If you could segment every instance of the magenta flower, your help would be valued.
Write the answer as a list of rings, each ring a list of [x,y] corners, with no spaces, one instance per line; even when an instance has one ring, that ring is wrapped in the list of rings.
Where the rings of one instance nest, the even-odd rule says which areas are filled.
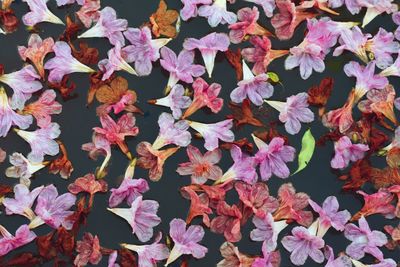
[[[55,100],[56,94],[54,90],[45,90],[41,95],[38,100],[25,106],[24,111],[29,114],[33,115],[37,121],[37,125],[40,127],[44,127],[51,123],[51,115],[56,114],[60,114],[62,110],[62,105]]]
[[[87,73],[94,72],[94,70],[87,66],[81,63],[71,55],[71,48],[67,43],[62,41],[57,41],[53,47],[54,53],[55,53],[55,57],[49,60],[45,63],[44,68],[50,70],[50,73],[48,77],[48,81],[52,83],[57,83],[61,82],[64,75],[77,72]]]
[[[123,48],[122,51],[125,59],[128,63],[135,62],[135,69],[140,76],[149,75],[152,70],[152,62],[157,61],[160,57],[159,50],[168,43],[172,39],[168,38],[164,38],[156,39],[152,40],[151,31],[148,27],[144,27],[140,29],[138,28],[128,28],[128,30],[124,32],[124,36],[128,39],[131,44]]]
[[[298,133],[301,128],[301,122],[306,123],[311,123],[314,119],[314,115],[312,111],[308,108],[309,106],[308,101],[308,97],[307,93],[299,93],[299,94],[291,96],[287,98],[286,102],[272,101],[264,101],[280,112],[279,116],[279,120],[285,124],[285,128],[288,133],[293,135]]]
[[[275,222],[273,217],[270,212],[263,214],[254,216],[252,222],[257,228],[251,231],[250,236],[251,240],[256,241],[261,241],[268,251],[272,251],[276,249],[277,245],[277,241],[279,233],[288,226],[285,220]]]
[[[76,2],[77,4],[82,5],[84,4],[85,0],[56,0],[57,4],[57,6],[62,6],[66,5],[73,4]]]
[[[254,142],[255,142],[259,150],[256,154],[255,157],[257,164],[260,164],[260,172],[262,181],[267,181],[273,174],[281,178],[286,178],[290,176],[290,172],[285,162],[290,162],[294,160],[295,154],[295,148],[284,144],[285,142],[283,138],[279,137],[274,137],[269,144],[264,143],[262,140],[253,135]]]
[[[181,0],[181,1],[184,5],[182,9],[180,11],[180,15],[182,19],[182,20],[186,21],[193,17],[196,17],[198,14],[198,5],[208,5],[212,3],[212,0]]]
[[[0,81],[6,84],[13,89],[14,93],[11,99],[11,105],[14,109],[19,108],[17,109],[22,109],[26,101],[26,100],[30,99],[33,93],[39,91],[43,87],[40,81],[37,80],[41,78],[40,77],[35,70],[30,64],[20,70],[9,74],[0,75]]]
[[[218,97],[221,90],[221,85],[217,83],[213,83],[209,85],[206,81],[201,78],[197,78],[192,85],[194,92],[193,101],[183,115],[183,119],[188,117],[198,110],[204,107],[208,107],[213,113],[218,113],[222,109],[223,103],[223,99]]]
[[[367,253],[372,255],[379,260],[383,260],[383,253],[377,248],[386,244],[388,240],[385,234],[379,231],[371,231],[367,221],[363,216],[358,221],[359,226],[352,224],[348,224],[346,225],[344,234],[346,238],[352,242],[346,249],[346,253],[351,257],[357,260],[363,258],[366,252]]]
[[[223,33],[217,33],[213,32],[200,39],[190,38],[186,39],[184,43],[183,42],[183,47],[188,50],[193,50],[198,48],[201,53],[210,79],[213,71],[215,58],[218,51],[224,52],[227,51],[230,43],[229,37]],[[219,1],[221,0],[216,0]],[[225,1],[227,0],[222,0]]]
[[[17,214],[25,217],[31,220],[36,216],[31,209],[34,202],[37,197],[42,190],[43,186],[38,187],[34,189],[30,192],[28,187],[23,184],[18,184],[14,186],[14,198],[4,198],[2,204],[5,206],[7,215]]]
[[[250,2],[261,6],[262,7],[265,14],[269,18],[273,16],[273,12],[276,6],[275,4],[275,0],[245,0],[246,2]]]
[[[104,81],[110,78],[112,74],[116,71],[124,70],[129,73],[133,75],[137,75],[137,72],[124,60],[122,52],[121,47],[119,43],[117,43],[113,48],[108,51],[108,59],[104,59],[100,61],[99,61],[98,65],[101,71],[104,73],[102,79]]]
[[[30,186],[31,182],[29,178],[35,173],[41,169],[45,167],[45,165],[41,163],[33,163],[26,159],[22,154],[14,152],[13,154],[9,156],[9,160],[10,162],[13,166],[7,168],[5,174],[7,177],[14,178],[18,178],[20,179],[20,183],[25,185],[28,187]]]
[[[51,227],[56,229],[61,226],[62,226],[68,230],[72,228],[74,222],[68,218],[75,212],[68,210],[75,204],[76,196],[70,193],[66,193],[59,196],[57,188],[52,184],[42,189],[37,199],[37,203],[36,205],[35,212],[37,216],[31,222],[29,226],[32,229],[37,227],[45,223]]]
[[[281,262],[281,257],[279,251],[270,251],[267,247],[265,243],[263,243],[262,248],[263,257],[256,257],[251,266],[252,267],[279,267]]]
[[[394,34],[391,32],[387,32],[384,28],[379,28],[378,33],[371,39],[366,43],[366,49],[373,53],[376,62],[376,66],[381,69],[384,69],[388,67],[393,64],[392,54],[397,54],[400,49],[400,44],[394,40]]]
[[[162,220],[156,214],[159,207],[158,202],[153,200],[143,200],[141,195],[132,202],[130,208],[114,208],[112,209],[108,208],[108,210],[121,217],[127,221],[130,225],[132,229],[132,233],[136,235],[141,242],[146,242],[150,240],[153,235],[153,227],[157,226]]]
[[[329,229],[331,227],[335,228],[338,231],[343,231],[345,228],[345,224],[351,219],[351,214],[347,210],[339,211],[339,204],[336,197],[332,196],[326,198],[323,203],[322,207],[315,202],[310,199],[308,201],[313,210],[319,214],[318,223],[318,227],[317,236],[322,238]]]
[[[134,251],[138,254],[138,266],[151,267],[157,265],[157,262],[167,259],[169,255],[169,249],[165,244],[161,244],[160,241],[162,237],[161,233],[157,235],[155,240],[152,244],[148,245],[134,245],[122,243],[121,246],[127,249]]]
[[[244,99],[249,98],[251,102],[257,106],[262,106],[264,98],[268,98],[272,96],[274,89],[272,85],[268,81],[268,75],[264,73],[255,76],[244,61],[242,62],[243,69],[243,80],[238,82],[238,87],[233,90],[230,95],[232,101],[236,103],[242,103]]]
[[[226,0],[214,0],[213,4],[207,5],[202,5],[198,10],[198,15],[202,17],[206,17],[208,20],[208,22],[211,27],[215,27],[220,24],[231,24],[236,22],[237,18],[236,14],[232,12],[227,11]]]
[[[181,147],[185,147],[189,145],[191,141],[191,135],[188,130],[189,126],[188,122],[184,120],[179,121],[175,123],[175,121],[172,115],[164,112],[159,117],[158,122],[160,129],[159,135],[152,145],[154,149],[160,149],[169,144],[174,144]]]
[[[338,56],[342,54],[344,50],[348,50],[358,56],[362,61],[366,63],[369,61],[365,48],[366,42],[367,44],[368,39],[372,35],[362,33],[361,29],[356,26],[351,29],[344,29],[340,34],[339,43],[341,44],[333,51],[333,56]]]
[[[192,183],[197,184],[202,184],[206,183],[208,179],[211,180],[216,180],[222,176],[222,171],[220,167],[215,165],[221,160],[222,154],[218,148],[211,151],[207,151],[203,156],[199,149],[193,146],[189,145],[187,148],[187,154],[190,161],[188,162],[180,163],[176,171],[181,175],[191,175],[191,179]]]
[[[222,121],[215,123],[211,123],[209,124],[196,122],[192,121],[188,121],[190,127],[197,131],[204,139],[205,141],[204,147],[208,150],[211,151],[218,148],[218,140],[229,142],[234,142],[234,134],[231,130],[233,123],[232,118],[227,120]]]
[[[48,22],[56,24],[60,24],[64,25],[64,23],[48,9],[47,4],[47,0],[24,0],[28,5],[30,9],[30,12],[26,13],[22,18],[23,21],[25,25],[30,26],[34,26],[39,23],[42,22]]]
[[[173,117],[178,120],[182,115],[182,109],[188,108],[191,104],[192,102],[190,98],[190,97],[185,95],[185,89],[182,85],[178,84],[177,84],[173,86],[172,87],[168,95],[162,98],[154,100],[151,100],[148,102],[157,105],[168,107],[171,109]]]
[[[34,131],[17,130],[17,134],[30,144],[31,151],[28,155],[28,159],[33,162],[38,163],[43,161],[45,155],[56,156],[59,152],[59,145],[54,139],[58,137],[61,133],[59,124],[55,123],[50,123],[44,127]]]
[[[186,223],[182,219],[178,219],[174,218],[170,223],[170,236],[174,242],[174,246],[170,253],[169,257],[165,266],[167,266],[173,262],[177,259],[182,255],[192,255],[194,258],[199,259],[204,257],[208,250],[207,248],[197,243],[203,239],[204,233],[203,228],[199,225],[190,225],[186,230]]]
[[[24,224],[19,227],[16,231],[15,236],[11,235],[4,227],[0,225],[0,233],[2,237],[0,240],[0,256],[3,256],[7,254],[11,251],[27,244],[34,240],[36,238],[36,234],[32,231],[29,229],[28,225]]]
[[[193,83],[193,77],[198,77],[204,74],[205,70],[203,66],[199,65],[193,64],[194,60],[194,52],[185,50],[181,51],[178,56],[170,49],[167,47],[163,47],[160,51],[162,59],[160,61],[161,66],[170,73],[168,82],[168,86],[171,87],[175,85],[180,80],[187,83]]]
[[[32,116],[28,115],[21,115],[17,113],[10,107],[7,95],[3,87],[0,87],[0,126],[1,124],[0,131],[0,136],[3,137],[7,136],[8,133],[11,127],[11,126],[15,125],[22,129],[26,129],[32,124],[33,120]]]
[[[103,37],[107,38],[112,45],[118,45],[122,46],[126,43],[122,32],[126,30],[128,25],[127,20],[123,19],[117,19],[116,13],[114,9],[110,7],[106,7],[100,11],[100,16],[96,24],[91,28],[82,34],[77,37],[80,38],[92,38],[96,37],[103,38]]]
[[[365,152],[369,150],[369,146],[362,144],[352,144],[350,138],[346,136],[342,136],[335,144],[335,154],[331,162],[331,167],[335,169],[341,169],[347,167],[350,161],[354,162],[363,158],[365,153]]]
[[[312,234],[309,230],[301,226],[292,228],[292,236],[286,236],[282,238],[282,245],[291,253],[290,258],[291,262],[297,266],[303,265],[309,256],[317,263],[322,263],[324,260],[324,256],[321,250],[324,247],[325,243],[323,239]]]

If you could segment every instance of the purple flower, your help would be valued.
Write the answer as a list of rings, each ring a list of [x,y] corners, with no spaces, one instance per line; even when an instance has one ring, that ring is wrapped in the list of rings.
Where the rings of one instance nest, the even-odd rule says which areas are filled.
[[[162,59],[160,61],[161,66],[170,73],[168,82],[168,86],[171,87],[175,85],[180,80],[187,83],[193,83],[193,77],[198,77],[204,74],[205,70],[203,66],[199,65],[193,64],[194,58],[194,52],[185,50],[181,51],[178,56],[170,49],[167,47],[163,47],[160,51]]]
[[[242,103],[247,96],[251,101],[254,105],[261,106],[263,103],[263,99],[271,97],[273,93],[274,89],[272,85],[268,81],[268,75],[264,73],[254,76],[254,75],[247,65],[243,59],[242,67],[243,65],[243,80],[238,82],[238,87],[233,90],[230,95],[232,101],[236,103]]]
[[[231,24],[236,22],[237,18],[236,14],[232,12],[227,11],[226,0],[214,0],[213,4],[207,5],[202,5],[198,10],[198,15],[202,17],[206,17],[208,20],[208,22],[211,27],[215,27],[219,24]]]
[[[60,128],[59,124],[55,123],[50,123],[44,127],[34,131],[17,130],[17,134],[30,144],[31,151],[28,155],[28,159],[33,162],[37,163],[43,161],[45,155],[49,155],[54,156],[59,153],[59,147],[58,143],[53,139],[57,138],[60,134]]]
[[[391,54],[397,53],[400,49],[400,44],[394,41],[394,34],[391,32],[387,32],[384,28],[380,28],[377,34],[371,39],[366,43],[366,49],[373,53],[376,62],[376,66],[381,69],[384,69],[388,67],[393,63],[393,59]]]
[[[124,19],[117,19],[116,13],[114,9],[110,7],[106,7],[100,11],[100,16],[96,24],[91,28],[82,34],[77,37],[80,38],[87,38],[100,37],[100,38],[104,37],[108,39],[113,46],[118,44],[122,46],[126,43],[122,32],[126,30],[128,25],[128,21]]]
[[[172,39],[168,38],[164,38],[156,39],[152,40],[151,31],[148,27],[144,27],[140,29],[138,28],[128,28],[128,30],[124,32],[124,36],[128,39],[131,44],[123,48],[122,51],[125,59],[128,63],[135,62],[135,69],[140,76],[149,75],[152,70],[152,62],[157,61],[160,57],[159,50],[168,43]]]
[[[327,260],[325,267],[353,267],[351,259],[346,255],[342,255],[335,259],[335,255],[332,248],[331,247],[327,245],[325,248],[325,256]]]
[[[273,12],[276,6],[275,4],[275,0],[246,0],[244,1],[249,2],[260,5],[263,9],[266,16],[270,18],[271,17],[273,16]]]
[[[100,61],[99,61],[98,65],[99,67],[102,71],[104,73],[102,79],[104,81],[110,78],[111,76],[115,71],[124,70],[129,73],[133,75],[137,75],[136,71],[127,63],[123,57],[122,53],[121,46],[118,42],[113,48],[108,51],[108,59],[104,59]]]
[[[313,210],[319,214],[318,223],[318,229],[317,236],[322,238],[331,226],[338,231],[343,231],[345,228],[345,224],[351,219],[351,214],[347,210],[339,211],[339,204],[336,197],[331,196],[327,198],[323,203],[322,207],[315,202],[310,199],[308,201]]]
[[[54,185],[50,185],[45,187],[40,193],[37,199],[37,205],[36,203],[35,213],[38,215],[31,222],[29,226],[32,229],[45,223],[51,227],[56,229],[61,226],[65,227],[69,231],[72,227],[74,222],[68,218],[75,212],[68,210],[75,204],[76,196],[70,193],[66,193],[59,196],[57,189]]]
[[[340,45],[333,51],[333,56],[338,56],[342,54],[344,50],[348,50],[358,56],[363,62],[367,63],[369,61],[365,50],[365,46],[368,40],[372,36],[369,34],[364,34],[359,27],[356,26],[351,29],[343,29],[340,35],[339,41]]]
[[[262,181],[266,181],[274,174],[281,178],[286,178],[290,175],[290,171],[286,165],[286,162],[290,162],[294,160],[295,154],[295,149],[290,146],[284,145],[285,142],[283,138],[279,137],[274,137],[269,144],[264,143],[262,140],[253,135],[253,138],[259,150],[256,154],[255,157],[257,164],[260,164],[260,172]]]
[[[9,156],[9,160],[10,162],[13,166],[7,168],[5,174],[8,177],[14,178],[18,178],[20,179],[20,183],[25,185],[29,187],[31,182],[29,178],[36,172],[45,167],[45,165],[41,163],[33,163],[26,159],[22,154],[14,152],[13,154]]]
[[[298,133],[301,128],[301,122],[308,123],[312,122],[314,119],[314,115],[312,111],[307,107],[309,106],[308,101],[308,97],[307,93],[299,93],[299,94],[291,96],[287,98],[286,102],[272,101],[264,101],[280,112],[279,116],[279,120],[285,124],[285,128],[288,133],[293,135]]]
[[[279,267],[281,262],[281,259],[279,251],[272,251],[268,249],[264,241],[262,248],[263,257],[256,257],[251,266],[252,267]]]
[[[334,144],[335,148],[335,154],[331,162],[331,167],[335,169],[341,169],[347,167],[350,161],[354,162],[363,158],[365,152],[369,150],[368,145],[360,144],[353,144],[348,136],[343,136]]]
[[[277,241],[279,233],[288,226],[285,220],[274,222],[274,219],[270,212],[265,214],[257,215],[254,216],[252,222],[257,228],[251,231],[250,236],[251,240],[256,241],[262,241],[268,251],[272,251],[276,249],[277,245]]]
[[[39,23],[42,22],[48,22],[56,24],[60,24],[64,25],[64,23],[48,9],[47,4],[47,0],[24,0],[28,5],[30,9],[30,12],[26,13],[23,17],[22,19],[25,25],[30,26],[34,26]]]
[[[57,41],[53,47],[54,52],[56,56],[46,62],[44,68],[50,70],[50,73],[48,77],[48,81],[52,83],[60,83],[64,75],[76,72],[84,72],[82,73],[94,72],[94,70],[87,66],[81,63],[76,59],[72,56],[70,47],[67,43],[62,41]]]
[[[400,13],[399,11],[392,14],[392,19],[394,23],[398,26],[394,33],[395,38],[398,40],[400,40]]]
[[[39,91],[43,87],[40,81],[37,80],[41,78],[36,72],[32,65],[28,65],[20,70],[9,74],[0,75],[0,81],[8,85],[13,89],[14,93],[11,99],[11,104],[12,108],[17,109],[23,109],[26,100],[30,99],[33,93]]]
[[[184,120],[179,121],[175,123],[175,121],[172,115],[164,112],[159,117],[158,122],[160,129],[159,135],[155,141],[152,145],[154,149],[160,149],[165,146],[170,144],[174,144],[178,146],[185,147],[189,145],[191,141],[191,135],[188,130],[189,126],[188,122]]]
[[[186,21],[189,19],[198,15],[198,5],[208,5],[212,3],[212,0],[181,0],[181,1],[184,5],[182,9],[180,11],[180,15],[183,20]]]
[[[209,77],[211,77],[213,71],[215,58],[218,51],[224,52],[228,50],[230,42],[228,35],[224,33],[217,33],[213,32],[200,39],[190,38],[186,39],[182,46],[186,49],[189,50],[199,49],[202,55]]]
[[[188,121],[190,127],[197,131],[204,139],[205,141],[204,147],[208,150],[211,151],[218,148],[218,139],[227,142],[234,142],[234,134],[231,130],[233,123],[232,119],[228,119],[226,120],[215,123],[211,123],[209,124],[196,122],[192,121]]]
[[[168,107],[171,109],[173,117],[178,120],[182,115],[182,109],[188,108],[191,104],[192,102],[190,98],[190,97],[185,95],[185,89],[182,85],[178,84],[177,84],[173,86],[168,95],[162,98],[154,100],[151,100],[150,103],[155,103],[153,104]]]
[[[346,253],[353,258],[357,260],[363,258],[366,252],[367,253],[372,255],[379,260],[383,260],[383,253],[377,248],[386,244],[388,240],[385,234],[379,231],[371,231],[367,221],[363,216],[358,221],[359,226],[352,224],[347,224],[345,230],[344,234],[346,238],[352,242],[346,249]]]
[[[148,245],[139,245],[121,244],[121,246],[127,249],[134,251],[138,254],[138,266],[145,267],[152,267],[156,265],[158,261],[161,261],[167,259],[169,255],[169,251],[168,247],[164,244],[159,243],[162,237],[161,233],[157,235],[155,240],[152,244]]]
[[[321,264],[324,260],[324,256],[321,250],[325,244],[323,239],[312,234],[309,230],[301,226],[292,228],[292,236],[286,236],[282,238],[282,245],[291,253],[290,258],[291,262],[297,266],[303,265],[308,257],[310,257],[316,262]]]
[[[173,262],[177,259],[182,255],[192,255],[194,258],[199,259],[204,257],[208,250],[207,248],[197,243],[203,239],[204,233],[204,229],[199,225],[190,225],[186,230],[186,223],[182,219],[178,219],[174,218],[170,223],[170,230],[169,232],[171,237],[174,242],[174,246],[170,253],[169,257],[165,266],[167,266]]]
[[[16,231],[15,236],[11,235],[4,227],[0,225],[0,234],[2,237],[0,240],[0,256],[3,256],[15,249],[25,245],[29,243],[35,239],[36,238],[36,234],[32,231],[29,229],[28,225],[24,224],[19,227]]]
[[[156,214],[159,207],[158,202],[153,200],[143,200],[141,195],[132,202],[130,208],[118,208],[108,209],[108,210],[121,217],[125,219],[130,225],[132,229],[132,233],[136,234],[136,235],[140,241],[145,242],[149,241],[153,235],[153,227],[157,226],[162,220]]]
[[[18,184],[14,186],[14,198],[4,198],[2,203],[6,209],[6,214],[9,215],[16,214],[24,216],[31,220],[36,216],[31,209],[34,202],[36,198],[42,190],[43,186],[35,188],[30,192],[28,187],[23,184]]]
[[[11,127],[11,126],[15,125],[22,129],[26,129],[27,128],[32,124],[33,120],[32,116],[30,115],[21,115],[17,113],[10,107],[6,93],[3,87],[0,87],[0,136],[3,137],[7,136],[8,133]]]

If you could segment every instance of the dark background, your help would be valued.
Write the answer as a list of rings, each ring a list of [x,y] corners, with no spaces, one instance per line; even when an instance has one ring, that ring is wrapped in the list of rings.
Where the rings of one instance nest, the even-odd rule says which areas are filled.
[[[88,74],[75,74],[70,77],[77,85],[74,98],[64,102],[59,95],[58,100],[63,106],[62,114],[53,116],[53,120],[61,125],[62,132],[60,138],[66,146],[75,169],[69,180],[64,180],[57,175],[49,175],[46,169],[37,173],[32,181],[32,188],[42,185],[55,184],[61,194],[67,192],[67,186],[77,178],[94,171],[101,163],[103,157],[96,162],[89,159],[86,152],[81,150],[81,145],[91,141],[92,128],[100,125],[95,111],[96,102],[86,108],[86,98],[89,85]],[[280,185],[286,182],[293,183],[298,192],[307,192],[314,201],[321,203],[329,195],[337,196],[342,209],[347,209],[353,214],[362,207],[362,199],[353,192],[348,193],[341,190],[342,183],[331,170],[330,163],[334,145],[330,143],[324,147],[317,147],[309,166],[301,172],[284,180],[273,176],[268,182],[271,194],[275,196]],[[268,69],[279,74],[282,85],[276,85],[272,100],[282,100],[291,95],[305,91],[311,86],[319,83],[324,77],[331,76],[335,81],[333,93],[329,101],[327,109],[332,109],[343,105],[355,81],[343,74],[343,65],[352,60],[358,60],[348,52],[337,58],[329,55],[326,60],[326,71],[320,74],[315,72],[308,80],[301,80],[298,69],[290,71],[284,71],[284,58],[274,61]],[[187,161],[186,150],[181,149],[167,161],[162,179],[158,182],[149,182],[151,190],[144,194],[144,198],[157,200],[160,204],[159,215],[163,222],[154,229],[168,234],[169,222],[174,218],[186,218],[190,202],[180,196],[179,188],[190,183],[190,177],[180,177],[175,171],[179,163]],[[149,77],[137,77],[121,72],[117,74],[128,79],[130,88],[136,90],[138,97],[138,106],[145,112],[144,116],[137,115],[137,124],[140,129],[139,136],[127,140],[130,150],[134,155],[136,145],[141,141],[153,142],[158,134],[157,116],[170,109],[147,104],[147,100],[162,97],[169,76],[157,63]],[[101,245],[108,248],[119,249],[119,243],[141,244],[132,233],[127,222],[107,211],[109,192],[105,194],[96,194],[93,210],[88,218],[87,225],[81,229],[80,236],[86,231],[99,236]],[[222,85],[221,97],[225,99],[224,109],[218,114],[212,114],[205,110],[199,111],[191,117],[194,121],[207,122],[216,122],[224,119],[230,112],[227,106],[230,92],[236,87],[235,73],[222,54],[218,54],[212,79],[204,78],[209,82],[216,82]],[[159,5],[157,0],[136,1],[126,0],[102,0],[102,7],[110,6],[116,9],[119,18],[127,18],[130,27],[137,27],[143,24]],[[17,45],[27,45],[29,33],[21,22],[18,31],[5,36],[0,35],[0,63],[4,64],[6,74],[19,69],[24,65],[18,54]],[[227,32],[226,24],[212,29],[205,19],[200,17],[182,23],[180,35],[167,45],[177,53],[181,50],[184,39],[188,37],[200,38],[213,31]],[[207,230],[202,242],[209,250],[204,259],[188,261],[191,267],[213,266],[222,259],[219,249],[225,238]],[[105,178],[111,188],[119,185],[129,160],[119,150],[113,149],[109,173]],[[16,151],[26,155],[29,151],[29,146],[11,130],[7,138],[0,139],[0,146],[10,154]],[[250,220],[242,229],[243,238],[237,245],[242,253],[261,254],[261,243],[249,241],[249,233],[254,227]],[[299,152],[301,147],[301,138],[305,130],[310,127],[316,139],[327,132],[316,115],[316,120],[310,125],[303,125],[300,134],[293,136],[289,136],[291,145]],[[336,254],[344,250],[350,242],[344,238],[343,234],[330,230],[324,238],[327,244],[333,247]],[[365,28],[364,32],[375,34],[381,26],[392,32],[396,28],[390,16],[385,14],[380,16]],[[300,43],[304,36],[305,24],[303,23],[296,31],[295,35],[290,41],[282,42],[273,39],[273,49],[287,49]],[[63,26],[43,23],[38,26],[40,37],[45,38],[51,36],[56,39],[64,30]],[[13,233],[23,223],[28,223],[25,218],[17,216],[5,216],[1,214],[0,223]],[[398,220],[389,221],[378,215],[367,217],[372,229],[382,230],[385,224],[398,225]],[[100,59],[106,57],[106,53],[111,47],[106,39],[84,39],[92,46],[99,48],[101,52]],[[49,7],[54,13],[65,21],[64,15],[73,14],[75,7],[57,8],[54,1],[49,1]],[[28,11],[27,4],[17,1],[12,5],[19,19]],[[364,10],[360,16],[351,16],[347,11],[342,9],[342,15],[334,19],[342,21],[361,21]],[[265,105],[260,111],[269,120],[277,120],[278,113]],[[246,125],[243,129],[235,129],[236,139],[249,136],[254,127]],[[292,266],[287,251],[279,244],[282,260],[281,266]],[[225,172],[232,163],[228,152],[224,151],[224,156],[219,165]],[[254,5],[243,1],[227,7],[235,12],[242,7]],[[38,236],[52,231],[47,225],[34,230]],[[170,8],[179,10],[182,6],[179,0],[172,1],[167,1]],[[34,251],[36,246],[32,243],[7,256],[24,251]],[[399,251],[389,252],[384,248],[386,258],[392,257],[399,261]],[[137,168],[135,178],[147,178],[147,171]],[[1,175],[0,183],[14,184],[18,181]],[[258,22],[273,31],[269,22],[263,15]],[[193,139],[192,144],[199,147],[204,153],[203,140]],[[237,198],[233,190],[229,195],[228,199],[231,204],[236,202]],[[297,159],[288,165],[292,172],[297,168]],[[9,165],[8,159],[0,167],[2,174]],[[374,158],[373,163],[381,167],[384,160]],[[309,259],[304,266],[320,266]],[[108,257],[104,257],[99,266],[107,266]],[[293,227],[291,226],[281,233],[279,240]],[[393,79],[392,83],[397,90],[398,79]],[[374,189],[366,187],[365,191],[372,193]],[[280,126],[279,131],[285,135],[284,127]],[[179,260],[170,266],[179,266]],[[249,42],[240,47],[250,47]],[[192,224],[201,223],[197,218]],[[199,56],[196,62],[203,63]],[[9,96],[12,90],[7,89]]]

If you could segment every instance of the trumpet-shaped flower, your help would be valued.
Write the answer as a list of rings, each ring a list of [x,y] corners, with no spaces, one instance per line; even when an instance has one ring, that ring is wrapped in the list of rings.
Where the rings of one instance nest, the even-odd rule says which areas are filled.
[[[101,7],[100,2],[100,0],[84,0],[82,7],[76,13],[79,19],[83,24],[86,28],[90,28],[92,24],[93,23],[98,21],[100,17],[100,11],[99,11]]]
[[[388,67],[393,64],[392,54],[398,53],[400,49],[400,44],[394,40],[394,34],[391,32],[387,32],[384,28],[380,28],[377,34],[371,39],[367,41],[366,46],[366,50],[373,53],[374,58],[376,63],[376,66],[381,69],[384,69]]]
[[[164,112],[159,117],[158,122],[160,129],[159,135],[153,144],[153,149],[159,149],[165,146],[170,144],[174,144],[178,146],[185,147],[189,145],[191,141],[191,135],[188,130],[189,126],[188,122],[184,120],[179,121],[175,123],[175,121],[172,115]]]
[[[261,6],[262,7],[265,14],[268,18],[272,17],[273,16],[273,12],[276,6],[275,1],[276,0],[244,0],[247,2],[253,3]]]
[[[191,121],[188,121],[191,128],[195,130],[204,138],[205,142],[204,146],[207,150],[211,151],[218,148],[218,140],[229,142],[234,142],[234,134],[231,130],[233,123],[232,119],[228,119],[220,122],[208,124]]]
[[[56,24],[64,24],[61,20],[50,11],[47,6],[47,0],[24,0],[28,5],[30,9],[30,12],[26,13],[22,18],[23,21],[25,25],[30,26],[34,26],[39,23],[42,22],[48,22]]]
[[[7,254],[11,251],[27,244],[34,240],[36,238],[36,234],[32,231],[29,229],[28,225],[24,224],[19,227],[16,231],[15,236],[8,232],[4,227],[0,225],[0,234],[3,238],[0,238],[0,256],[3,256]]]
[[[90,152],[89,153],[89,157],[94,160],[96,160],[99,155],[105,155],[105,158],[101,166],[98,170],[97,172],[97,176],[103,176],[104,172],[104,170],[106,167],[108,163],[111,158],[111,145],[107,138],[103,135],[102,134],[94,133],[92,136],[92,141],[91,143],[87,143],[82,145],[82,150]]]
[[[346,136],[342,136],[335,144],[335,155],[331,162],[331,167],[337,169],[341,169],[347,167],[350,161],[354,162],[363,158],[366,151],[370,150],[369,149],[368,145],[360,144],[352,144],[350,138]]]
[[[7,168],[5,174],[8,177],[14,178],[18,178],[20,179],[20,183],[25,185],[29,187],[31,182],[29,178],[36,172],[45,167],[45,165],[41,163],[33,163],[24,157],[22,154],[14,152],[13,154],[9,156],[10,163],[14,166],[12,166]]]
[[[116,71],[124,70],[125,71],[133,75],[137,75],[137,72],[124,60],[122,52],[121,47],[119,43],[117,43],[113,48],[108,51],[108,58],[103,60],[99,61],[98,65],[100,69],[104,73],[102,79],[104,81],[110,78],[112,74]]]
[[[186,21],[193,17],[196,17],[198,14],[198,5],[207,5],[212,4],[212,0],[181,0],[184,6],[183,7],[180,11],[180,15],[182,19],[182,20]]]
[[[257,228],[251,231],[250,236],[251,240],[256,241],[262,241],[265,245],[268,251],[272,251],[276,249],[277,245],[277,241],[279,233],[288,226],[285,220],[275,222],[273,217],[270,212],[265,214],[262,214],[254,216],[252,222]]]
[[[118,188],[111,188],[111,194],[109,200],[109,205],[112,209],[117,206],[125,200],[129,205],[138,197],[149,190],[149,186],[146,180],[142,179],[143,178],[137,179],[133,179],[126,176]]]
[[[43,186],[35,188],[30,192],[28,187],[23,184],[18,184],[14,186],[14,198],[4,198],[2,202],[6,209],[6,214],[9,215],[16,214],[24,216],[31,220],[35,217],[35,216],[31,208],[35,200],[43,188]]]
[[[62,6],[66,5],[73,4],[76,2],[77,4],[82,5],[84,4],[85,0],[56,0],[57,4],[57,6]]]
[[[236,14],[227,10],[227,0],[214,0],[213,4],[207,5],[202,5],[198,10],[198,15],[202,17],[206,17],[208,20],[208,22],[211,27],[215,27],[220,24],[231,24],[236,22],[237,18]]]
[[[379,1],[369,0],[359,0],[361,1],[356,1],[364,7],[368,7],[365,15],[363,19],[362,27],[364,27],[371,22],[374,18],[383,13],[385,13],[390,14],[395,12],[399,9],[398,8],[397,4],[393,3],[393,0],[383,0]]]

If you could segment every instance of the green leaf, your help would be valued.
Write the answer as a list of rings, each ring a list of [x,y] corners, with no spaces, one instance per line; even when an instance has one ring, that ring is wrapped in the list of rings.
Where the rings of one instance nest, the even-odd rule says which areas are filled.
[[[312,134],[310,129],[308,130],[307,130],[303,136],[302,141],[302,147],[300,153],[298,157],[298,169],[291,175],[293,175],[299,172],[305,168],[308,164],[312,157],[315,147],[315,140]]]

